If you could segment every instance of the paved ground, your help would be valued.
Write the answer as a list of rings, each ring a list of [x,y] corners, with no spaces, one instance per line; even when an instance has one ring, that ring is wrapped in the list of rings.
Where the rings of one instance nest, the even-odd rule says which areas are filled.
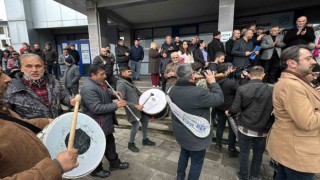
[[[140,148],[140,153],[134,153],[127,149],[127,146],[130,130],[126,128],[117,128],[115,135],[118,155],[122,161],[126,161],[130,163],[130,168],[126,170],[121,170],[113,171],[107,179],[112,180],[174,180],[176,177],[177,162],[179,157],[180,147],[176,142],[172,133],[153,130],[149,130],[149,137],[158,144],[154,147],[142,146],[141,142],[142,140],[141,131],[138,131],[136,143],[138,148]],[[234,179],[234,175],[239,167],[238,158],[228,158],[227,154],[227,147],[223,145],[223,151],[221,154],[214,151],[214,142],[207,152],[205,160],[200,179],[203,180],[221,180]],[[263,179],[271,179],[272,171],[268,165],[269,158],[266,154],[263,159],[263,164],[261,168],[261,172]],[[91,179],[96,180],[101,179],[89,176],[80,178],[82,180],[89,180]],[[104,168],[108,169],[108,164],[105,158],[103,160],[104,164]]]

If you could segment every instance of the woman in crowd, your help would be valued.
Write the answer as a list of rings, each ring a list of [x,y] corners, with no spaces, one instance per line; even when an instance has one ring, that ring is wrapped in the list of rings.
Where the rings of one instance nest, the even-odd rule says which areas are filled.
[[[11,54],[9,50],[4,50],[4,54],[2,60],[1,67],[2,65],[3,72],[6,72],[4,73],[8,74],[11,72],[7,70],[7,65],[10,58],[11,60]]]
[[[201,40],[197,43],[195,50],[193,52],[194,63],[198,66],[202,65],[201,66],[203,70],[203,67],[207,67],[209,63],[208,61],[209,57],[209,55],[206,49],[206,45],[205,41]]]
[[[190,64],[194,63],[193,53],[189,50],[189,48],[188,41],[183,41],[182,47],[181,48],[179,52],[178,52],[180,60],[181,61],[185,63],[189,63]]]
[[[151,42],[151,44],[149,52],[149,73],[151,73],[151,79],[153,88],[154,87],[159,87],[159,77],[160,69],[159,71],[160,57],[160,53],[161,49],[158,49],[157,43],[155,42]]]

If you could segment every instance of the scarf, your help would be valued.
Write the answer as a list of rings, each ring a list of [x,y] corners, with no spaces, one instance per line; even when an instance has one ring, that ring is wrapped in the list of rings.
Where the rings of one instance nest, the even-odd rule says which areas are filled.
[[[35,80],[31,79],[30,77],[25,74],[24,73],[23,77],[26,81],[31,83],[33,85],[37,86],[39,89],[44,83],[45,85],[45,81],[46,82],[44,77],[39,78],[41,79]]]

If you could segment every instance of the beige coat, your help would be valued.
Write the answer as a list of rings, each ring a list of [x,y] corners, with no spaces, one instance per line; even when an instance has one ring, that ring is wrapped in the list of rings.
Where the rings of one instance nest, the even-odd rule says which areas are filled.
[[[273,98],[274,112],[276,119],[269,133],[267,140],[267,150],[272,158],[281,164],[285,166],[300,172],[320,173],[320,94],[309,85],[297,77],[289,73],[284,72],[276,85],[275,85],[273,93]]]
[[[5,180],[24,180],[28,179],[47,180],[57,180],[62,179],[61,173],[56,164],[52,161],[48,152],[46,148],[33,132],[15,123],[0,119],[0,137],[1,141],[0,146],[0,179],[2,178]],[[40,119],[34,119],[32,120],[25,120],[38,127],[41,128],[48,124],[48,120]],[[12,111],[6,112],[0,111],[0,113],[5,113],[14,117],[22,119]]]
[[[172,62],[168,64],[165,71],[164,76],[167,80],[167,84],[170,86],[174,85],[176,83],[177,79],[177,77],[175,76],[169,77],[168,76],[167,77],[168,73],[172,72],[176,73],[176,70],[179,65],[183,63],[179,61],[177,64],[175,64]]]

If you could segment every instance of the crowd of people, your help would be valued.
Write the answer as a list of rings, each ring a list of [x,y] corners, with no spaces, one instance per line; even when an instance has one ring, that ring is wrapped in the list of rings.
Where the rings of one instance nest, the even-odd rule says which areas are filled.
[[[202,139],[192,131],[173,107],[186,114],[190,114],[196,120],[201,119],[210,123],[217,117],[217,124],[215,149],[218,153],[222,152],[222,136],[227,122],[229,123],[228,142],[228,154],[231,159],[239,157],[240,167],[235,177],[240,180],[261,180],[260,169],[265,149],[269,153],[274,170],[274,179],[281,180],[289,179],[312,180],[316,173],[320,173],[319,164],[320,155],[318,142],[320,129],[320,95],[317,81],[319,74],[319,64],[320,34],[307,24],[307,17],[301,15],[296,22],[296,27],[280,32],[281,27],[274,26],[266,32],[261,28],[256,28],[254,24],[245,29],[233,31],[233,35],[225,44],[220,41],[221,33],[217,31],[213,32],[213,40],[208,43],[194,36],[190,41],[181,41],[179,37],[165,36],[165,42],[160,46],[155,41],[151,43],[149,51],[149,72],[151,76],[151,82],[154,88],[161,87],[170,100],[171,116],[174,135],[181,148],[177,171],[177,179],[197,180],[200,176],[206,152],[212,143],[213,132],[210,126],[210,134]],[[25,179],[47,175],[42,179],[61,179],[63,173],[78,167],[76,148],[60,153],[53,161],[49,156],[48,151],[36,136],[33,125],[41,129],[62,114],[61,103],[72,109],[76,102],[74,96],[80,92],[81,96],[82,112],[96,121],[104,132],[106,140],[105,156],[109,163],[109,170],[104,169],[102,162],[90,175],[106,179],[114,170],[129,168],[129,163],[121,161],[116,151],[114,132],[114,125],[118,124],[115,112],[119,108],[125,108],[127,119],[132,124],[128,145],[130,151],[138,153],[140,148],[134,144],[140,121],[142,128],[142,146],[153,146],[157,144],[148,138],[148,123],[150,119],[142,110],[144,106],[138,103],[141,93],[133,81],[139,81],[141,64],[144,58],[144,50],[139,44],[139,39],[135,39],[133,44],[129,49],[120,38],[115,49],[115,54],[111,53],[110,46],[102,47],[99,55],[93,58],[83,85],[79,87],[80,73],[78,65],[80,58],[74,44],[64,47],[62,55],[58,56],[56,51],[49,42],[45,44],[45,49],[41,50],[39,44],[34,44],[34,49],[24,42],[18,53],[10,45],[1,53],[0,82],[0,136],[5,143],[0,143],[0,178],[9,179]],[[191,158],[191,164],[188,176],[186,172],[189,158]],[[251,167],[249,157],[251,147],[253,151]],[[61,76],[64,76],[64,88],[59,82]],[[115,64],[119,69],[119,76],[115,76]],[[23,155],[19,157],[14,156],[13,152]],[[239,143],[239,151],[236,146],[236,138]],[[231,123],[234,118],[236,127]],[[25,149],[32,151],[27,153]]]

